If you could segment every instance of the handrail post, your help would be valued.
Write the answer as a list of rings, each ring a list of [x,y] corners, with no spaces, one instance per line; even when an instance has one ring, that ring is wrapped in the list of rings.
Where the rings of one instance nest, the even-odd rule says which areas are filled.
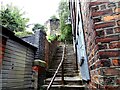
[[[62,66],[62,84],[64,85],[65,84],[64,75],[64,61],[66,58],[66,39],[65,41],[64,52],[64,56]]]
[[[64,48],[64,55],[62,65],[62,74],[61,72],[62,76],[62,84],[64,85],[65,84],[64,77],[64,66],[65,54],[65,45]]]
[[[65,84],[64,79],[64,64],[62,62],[62,84],[64,85]]]

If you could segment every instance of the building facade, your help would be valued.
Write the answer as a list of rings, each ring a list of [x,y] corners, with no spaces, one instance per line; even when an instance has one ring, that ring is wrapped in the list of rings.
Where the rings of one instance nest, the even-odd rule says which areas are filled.
[[[47,20],[45,24],[46,29],[47,33],[46,31],[47,35],[47,36],[52,35],[60,35],[60,31],[59,27],[60,23],[59,19],[51,19]]]
[[[69,3],[71,15],[72,28],[73,36],[73,40],[75,51],[77,54],[78,60],[78,64],[83,80],[87,79],[89,80],[90,79],[90,81],[88,85],[89,90],[119,90],[120,88],[120,0],[106,0],[102,1],[96,0],[69,0]]]

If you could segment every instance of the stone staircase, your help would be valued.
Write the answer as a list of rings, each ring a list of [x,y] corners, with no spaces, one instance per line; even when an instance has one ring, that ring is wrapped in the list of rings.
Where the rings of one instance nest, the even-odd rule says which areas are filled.
[[[66,59],[64,61],[64,75],[65,85],[62,85],[61,78],[61,67],[57,74],[55,79],[50,90],[86,90],[84,89],[85,87],[82,83],[82,81],[78,71],[77,69],[76,71],[76,63],[75,59],[76,61],[75,56],[73,51],[73,47],[70,43],[69,45],[66,45]],[[50,67],[49,68],[49,75],[47,75],[48,77],[47,79],[46,77],[45,84],[41,87],[45,88],[42,90],[46,90],[46,88],[50,82],[52,77],[54,74],[62,58],[62,54],[63,50],[62,44],[61,46],[58,46],[57,50],[52,62]]]

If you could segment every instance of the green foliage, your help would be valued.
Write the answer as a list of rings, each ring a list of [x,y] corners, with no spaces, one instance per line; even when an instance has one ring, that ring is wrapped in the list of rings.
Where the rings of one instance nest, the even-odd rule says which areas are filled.
[[[59,9],[58,9],[60,20],[60,26],[61,32],[64,32],[65,25],[68,18],[70,12],[69,11],[69,7],[68,9],[69,5],[66,1],[61,1],[59,4]]]
[[[69,12],[69,3],[67,1],[63,0],[61,0],[60,4],[59,2],[59,6],[58,13],[59,11],[59,16],[63,16],[67,18],[65,19],[67,19]]]
[[[67,24],[69,25],[66,25],[64,29],[64,33],[66,41],[70,41],[71,43],[72,39],[72,29],[71,24]]]
[[[62,33],[58,39],[58,41],[63,41],[64,43],[65,37],[64,33],[63,35]]]
[[[49,42],[53,41],[57,39],[57,36],[55,35],[49,35],[51,36],[47,36],[49,37],[47,38]]]
[[[60,20],[60,24],[61,36],[59,38],[60,42],[61,41],[67,40],[65,41],[71,42],[72,40],[72,29],[71,24],[68,24],[67,26],[66,21],[67,21],[70,14],[69,7],[69,5],[67,1],[61,1],[59,5],[59,11],[58,9]]]
[[[32,32],[24,31],[22,32],[16,32],[15,35],[19,37],[29,36],[33,34]]]
[[[22,14],[21,10],[14,6],[10,5],[5,5],[7,6],[1,6],[0,14],[0,18],[1,20],[0,25],[1,25],[15,32],[21,31],[25,31],[25,29],[26,25],[29,20],[30,19],[26,18],[23,17],[24,13],[24,11]]]
[[[65,26],[64,31],[63,33],[62,31],[62,33],[58,40],[60,41],[64,41],[65,40],[69,42],[72,42],[72,31],[71,24],[69,24]]]
[[[37,23],[37,25],[36,23],[32,29],[34,31],[38,29],[43,30],[46,28],[42,25]]]

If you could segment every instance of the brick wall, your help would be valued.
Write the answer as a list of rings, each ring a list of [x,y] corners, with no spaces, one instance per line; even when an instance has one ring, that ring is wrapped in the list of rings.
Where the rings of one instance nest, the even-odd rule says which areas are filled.
[[[47,64],[47,68],[48,68],[52,59],[54,54],[55,54],[58,43],[58,41],[52,41],[51,43],[47,41],[47,38],[45,41],[45,60]]]
[[[120,0],[113,0],[117,2],[109,2],[109,0],[108,0],[105,2],[96,1],[94,0],[96,2],[81,2],[82,7],[81,5],[83,19],[84,29],[86,46],[87,50],[88,60],[89,68],[91,77],[91,81],[89,84],[89,89],[94,90],[120,90]]]

